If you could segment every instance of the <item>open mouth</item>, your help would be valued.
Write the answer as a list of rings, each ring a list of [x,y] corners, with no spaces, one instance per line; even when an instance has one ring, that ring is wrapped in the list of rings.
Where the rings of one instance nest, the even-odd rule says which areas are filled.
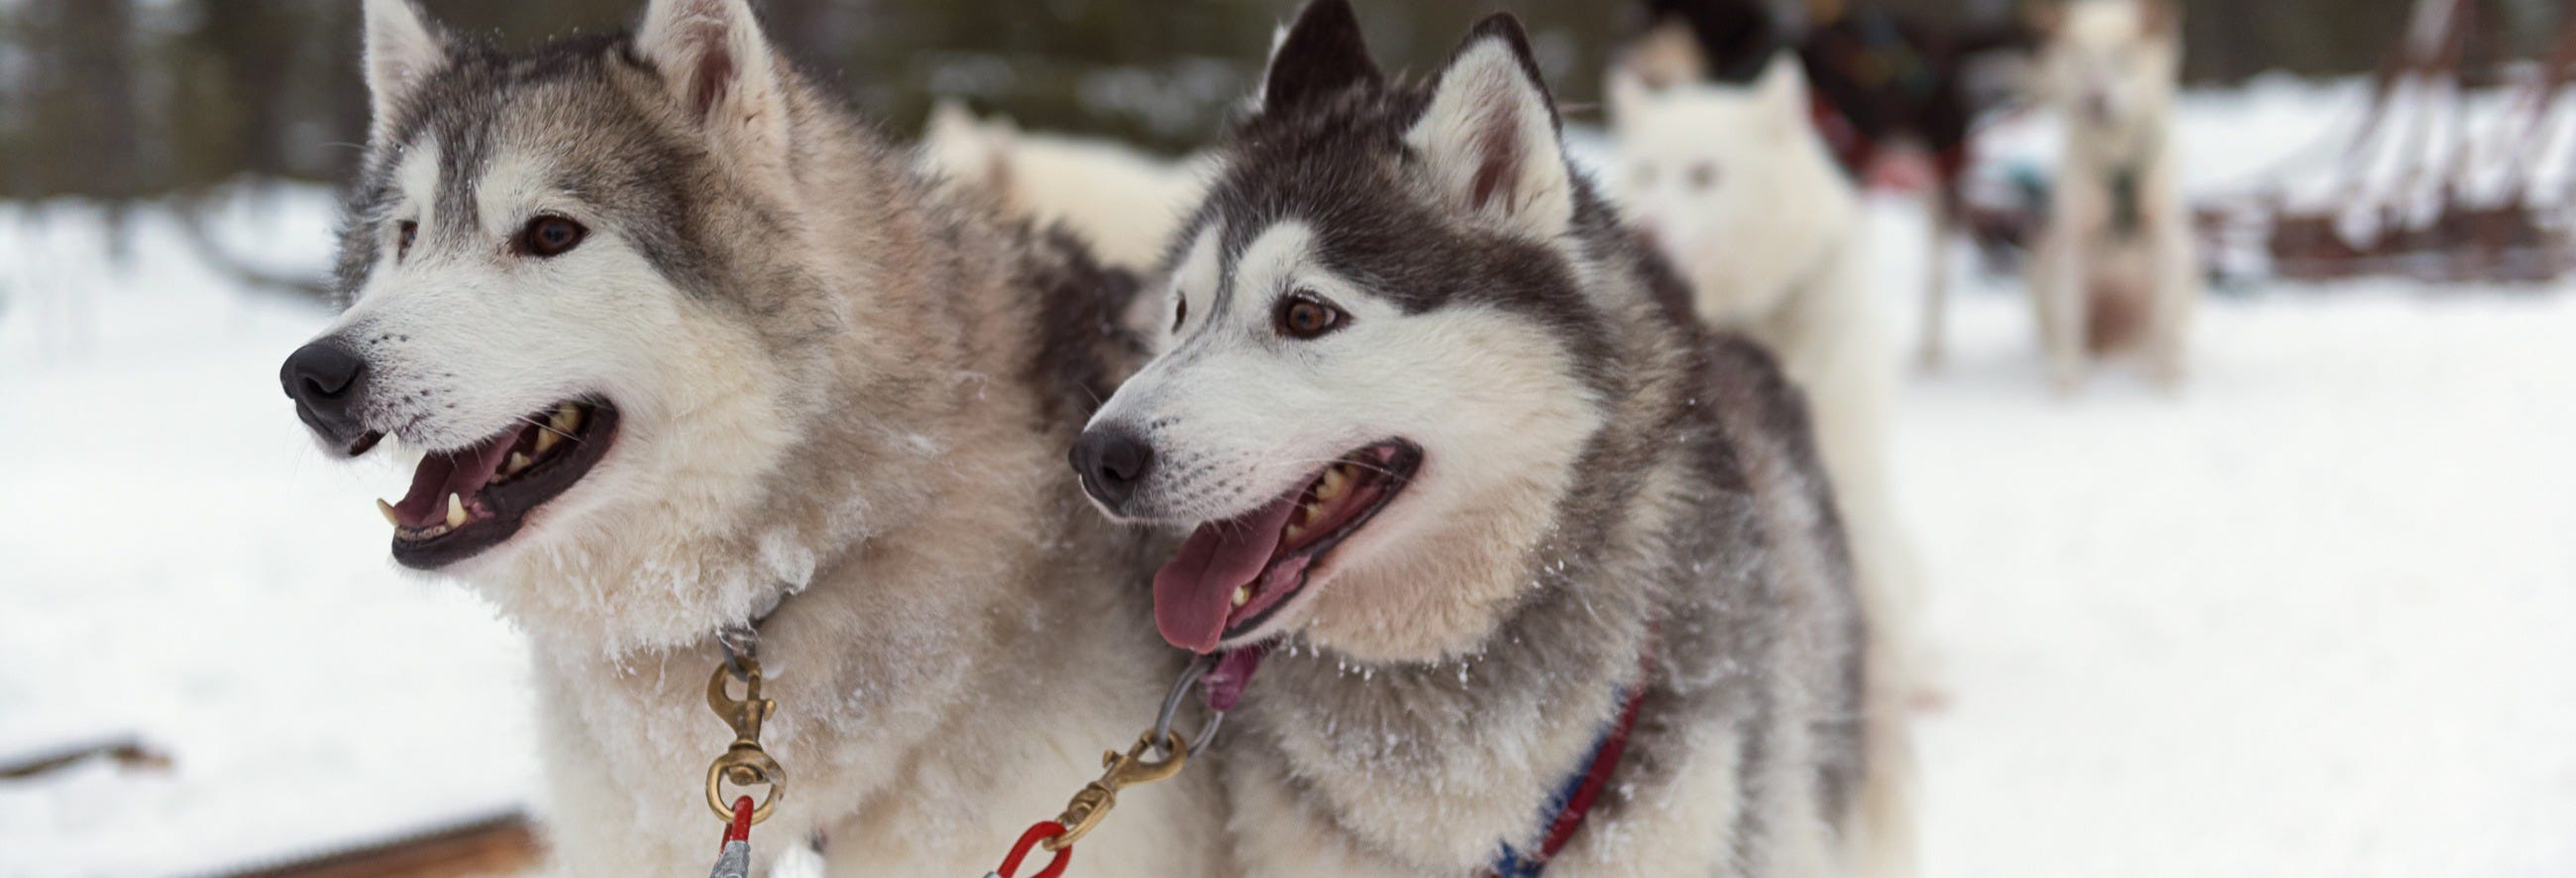
[[[564,401],[551,409],[523,417],[517,425],[470,447],[426,455],[417,469],[411,486],[400,502],[377,501],[381,512],[394,528],[392,555],[399,564],[417,569],[436,569],[473,556],[513,537],[531,511],[569,490],[599,462],[616,435],[617,409],[599,400]],[[371,433],[352,446],[352,455],[363,453],[382,437]]]
[[[1336,548],[1368,523],[1393,500],[1418,469],[1423,455],[1418,445],[1392,439],[1354,452],[1325,468],[1301,489],[1243,516],[1201,524],[1175,556],[1154,577],[1157,628],[1170,644],[1204,654],[1216,650],[1224,641],[1257,629],[1302,590],[1313,570]]]

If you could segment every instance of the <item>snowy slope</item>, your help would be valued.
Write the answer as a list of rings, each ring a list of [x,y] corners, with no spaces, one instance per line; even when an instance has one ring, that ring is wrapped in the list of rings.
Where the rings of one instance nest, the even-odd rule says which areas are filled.
[[[1926,873],[1933,876],[2576,875],[2576,529],[2576,297],[2485,292],[2434,296],[2412,288],[2282,289],[2207,304],[2190,387],[2168,396],[2115,368],[2070,402],[2046,392],[2021,300],[1993,282],[1957,303],[1950,369],[1909,379],[1897,419],[1897,499],[1922,553],[1947,706],[1924,720]],[[534,789],[523,652],[514,634],[458,589],[396,572],[370,498],[399,490],[406,476],[383,464],[343,467],[313,451],[274,382],[278,361],[328,318],[312,306],[238,295],[193,265],[160,219],[146,221],[132,269],[104,268],[93,217],[75,209],[0,208],[0,758],[109,732],[136,731],[177,760],[166,775],[92,765],[33,783],[0,783],[0,877],[192,873],[522,802]],[[2193,96],[2183,134],[2198,186],[2215,187],[2306,141],[2348,90],[2272,85],[2250,94]],[[327,245],[328,205],[307,192],[229,218],[234,243],[271,265],[319,265]],[[1889,316],[1910,321],[1922,241],[1911,206],[1882,203],[1874,216]]]

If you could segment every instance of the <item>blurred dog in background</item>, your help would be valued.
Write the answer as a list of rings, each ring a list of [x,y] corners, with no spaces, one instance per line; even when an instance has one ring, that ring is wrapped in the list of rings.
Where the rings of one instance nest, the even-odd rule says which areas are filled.
[[[1743,334],[1769,349],[1808,400],[1819,451],[1833,487],[1854,559],[1856,584],[1872,629],[1869,710],[1898,723],[1925,686],[1915,562],[1887,496],[1888,426],[1897,366],[1869,287],[1870,261],[1858,192],[1813,123],[1805,73],[1793,54],[1782,52],[1750,86],[1700,79],[1656,88],[1631,60],[1609,73],[1610,104],[1619,148],[1620,201],[1639,230],[1689,281],[1696,314],[1718,328]],[[1668,28],[1643,51],[1679,54],[1697,50]],[[1871,754],[1875,764],[1906,765],[1912,754],[1892,748]]]
[[[934,108],[916,154],[919,168],[986,200],[1006,218],[1059,223],[1090,242],[1105,263],[1133,270],[1150,270],[1160,260],[1169,237],[1205,190],[1207,171],[1205,159],[1165,160],[1110,140],[1024,132],[1007,116],[980,118],[959,102],[943,101]]]
[[[1846,173],[1868,187],[1922,191],[1929,216],[1930,245],[1921,354],[1927,366],[1942,360],[1952,238],[1968,226],[1965,182],[1973,157],[1972,135],[1979,115],[2013,97],[2035,35],[2021,20],[2009,17],[1951,27],[1839,0],[1645,0],[1643,34],[1628,51],[1624,65],[1650,88],[1709,82],[1743,87],[1761,75],[1775,54],[1794,52],[1806,77],[1815,129]]]
[[[2179,8],[2169,0],[2076,0],[2062,7],[2042,7],[2039,28],[2049,35],[2040,77],[2043,92],[2064,118],[2066,140],[2047,225],[2032,256],[2030,284],[2052,382],[2061,393],[2076,390],[2092,357],[2132,351],[2144,353],[2151,379],[2171,387],[2185,375],[2185,335],[2202,290],[2189,207],[2181,198],[2172,128],[2181,55]]]

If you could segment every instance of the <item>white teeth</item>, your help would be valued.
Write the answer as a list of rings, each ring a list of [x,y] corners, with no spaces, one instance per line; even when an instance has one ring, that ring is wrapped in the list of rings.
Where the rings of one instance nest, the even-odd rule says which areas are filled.
[[[539,454],[545,453],[561,441],[562,435],[555,430],[550,428],[541,428],[535,440],[534,451]]]
[[[445,521],[446,525],[451,528],[463,525],[468,520],[467,512],[459,494],[451,493],[448,499],[447,515]]]
[[[1253,591],[1250,585],[1241,585],[1232,593],[1232,605],[1237,608],[1246,607],[1253,597]]]
[[[504,474],[515,474],[526,469],[532,464],[532,460],[525,454],[517,452],[512,452],[509,457],[503,470]]]
[[[579,428],[582,418],[581,410],[573,403],[567,402],[560,404],[551,419],[551,426],[565,434],[570,434]]]
[[[1315,500],[1320,501],[1330,501],[1342,495],[1349,485],[1350,478],[1344,466],[1336,466],[1326,471],[1315,490]]]
[[[397,527],[401,525],[394,506],[390,503],[382,499],[376,499],[376,505],[382,515],[388,523]]]

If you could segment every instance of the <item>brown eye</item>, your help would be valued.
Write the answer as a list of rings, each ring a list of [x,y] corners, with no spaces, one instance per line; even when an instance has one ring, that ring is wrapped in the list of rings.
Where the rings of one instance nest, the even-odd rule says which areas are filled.
[[[1172,332],[1178,332],[1185,322],[1188,313],[1187,308],[1188,304],[1186,296],[1179,296],[1176,308],[1176,314],[1172,326]]]
[[[1705,190],[1714,186],[1718,179],[1718,172],[1713,164],[1703,162],[1695,165],[1691,169],[1689,175],[1689,182],[1692,188],[1699,190]]]
[[[520,254],[544,258],[558,256],[578,246],[586,236],[588,230],[579,223],[565,217],[546,215],[531,219],[515,241],[515,247]]]
[[[1301,291],[1282,300],[1277,316],[1277,331],[1286,336],[1299,339],[1313,339],[1339,328],[1348,319],[1346,314],[1308,293]]]
[[[406,258],[417,238],[418,228],[417,222],[407,220],[398,223],[397,238],[397,260]]]

